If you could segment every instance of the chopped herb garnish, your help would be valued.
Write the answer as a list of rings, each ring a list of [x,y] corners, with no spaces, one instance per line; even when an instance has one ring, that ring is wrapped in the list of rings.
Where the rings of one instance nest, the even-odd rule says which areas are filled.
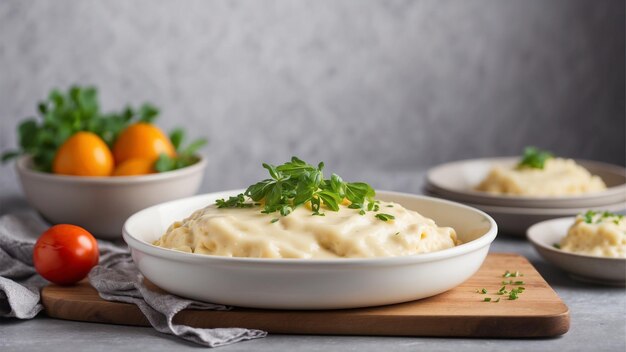
[[[547,160],[555,156],[550,152],[543,150],[531,146],[525,148],[521,161],[517,164],[517,169],[526,168],[543,169]]]
[[[604,220],[607,220],[611,218],[615,218],[611,221],[618,226],[620,222],[624,217],[624,215],[613,213],[608,211],[604,211],[601,213],[592,210],[588,210],[588,211],[581,215],[585,223],[590,224],[596,223],[596,224],[600,223]]]
[[[594,211],[590,210],[589,210],[583,215],[584,219],[584,222],[590,224],[594,223],[593,222],[593,219],[596,213]]]
[[[561,249],[561,247],[559,243],[555,243],[554,242],[553,247],[557,249]]]
[[[513,289],[509,292],[509,296],[508,299],[511,300],[515,300],[519,298],[519,296],[517,296],[525,290],[524,288],[516,288],[518,289]]]
[[[506,272],[501,276],[505,278],[514,277],[519,277],[524,276],[523,274],[518,271],[517,271],[514,273],[513,273],[508,270],[506,270]]]
[[[270,223],[274,223],[280,220],[278,219],[280,218],[273,218],[270,222]]]
[[[512,283],[515,285],[523,285],[525,284],[524,281],[516,281]]]
[[[486,302],[490,302],[491,300],[491,298],[489,297],[485,297],[483,301]]]
[[[482,288],[482,291],[481,289],[480,293],[485,294],[487,294],[488,291],[484,288]]]
[[[393,235],[399,235],[400,233],[401,232],[397,232]]]
[[[379,213],[375,215],[375,217],[381,220],[387,222],[385,221],[394,220],[395,218],[395,216],[388,214],[383,213]]]

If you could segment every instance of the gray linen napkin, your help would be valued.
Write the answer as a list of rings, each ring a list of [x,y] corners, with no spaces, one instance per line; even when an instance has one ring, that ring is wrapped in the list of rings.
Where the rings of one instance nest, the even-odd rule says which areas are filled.
[[[169,294],[149,290],[143,283],[143,278],[135,266],[125,245],[112,243],[99,240],[100,264],[92,269],[89,275],[89,281],[99,293],[102,298],[106,300],[136,304],[154,328],[160,332],[174,335],[186,340],[210,347],[216,347],[266,336],[265,331],[239,328],[227,328],[205,329],[173,324],[173,318],[179,312],[185,309],[227,310],[231,307],[190,300]],[[40,302],[40,290],[48,282],[37,274],[32,264],[32,251],[37,238],[48,226],[35,215],[29,214],[11,214],[0,217],[0,318],[10,318],[29,319],[35,317],[43,308]]]

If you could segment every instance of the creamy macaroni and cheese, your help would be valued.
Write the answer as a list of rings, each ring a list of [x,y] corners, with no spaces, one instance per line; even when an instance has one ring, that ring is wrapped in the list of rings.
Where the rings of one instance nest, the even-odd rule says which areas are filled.
[[[600,177],[594,175],[571,159],[555,158],[547,159],[543,168],[516,167],[506,167],[498,166],[493,168],[482,182],[477,186],[476,190],[497,194],[528,196],[567,196],[600,191],[606,189],[606,185]]]
[[[569,228],[567,236],[560,242],[560,249],[571,252],[589,255],[606,257],[621,258],[626,258],[626,221],[623,216],[607,213],[600,213],[588,212],[587,214],[578,216],[574,224]]]
[[[385,213],[394,216],[393,220],[381,221],[373,211],[361,215],[358,210],[341,205],[339,211],[325,211],[323,216],[312,215],[310,209],[305,206],[296,207],[287,217],[261,213],[259,207],[243,208],[219,208],[215,205],[210,205],[195,212],[183,221],[172,224],[164,235],[153,244],[185,252],[232,257],[277,258],[358,258],[402,256],[437,251],[453,247],[459,243],[455,230],[449,227],[438,227],[434,221],[396,203],[380,202],[380,207]]]

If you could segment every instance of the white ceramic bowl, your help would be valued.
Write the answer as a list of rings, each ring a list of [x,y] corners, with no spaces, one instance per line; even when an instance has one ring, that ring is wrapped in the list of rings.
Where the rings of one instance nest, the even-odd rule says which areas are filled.
[[[457,203],[421,196],[388,192],[378,192],[378,199],[397,202],[435,220],[439,226],[451,226],[456,229],[460,240],[464,243],[456,247],[436,252],[410,256],[368,259],[328,259],[324,260],[237,258],[191,254],[154,246],[152,242],[160,237],[172,222],[186,217],[195,210],[212,203],[217,199],[237,194],[240,190],[203,195],[166,203],[143,210],[130,217],[124,225],[124,238],[130,247],[133,259],[144,276],[158,286],[174,294],[199,300],[244,307],[279,309],[328,309],[373,306],[404,302],[435,295],[448,290],[464,282],[479,269],[497,232],[497,226],[493,219],[481,211]]]
[[[542,208],[520,207],[512,207],[488,205],[468,203],[463,203],[467,205],[481,210],[492,216],[497,223],[501,234],[510,235],[521,237],[525,236],[527,229],[534,224],[543,221],[551,219],[569,216],[574,216],[589,210],[607,210],[613,212],[621,212],[626,210],[626,202],[620,202],[613,204],[606,204],[601,206],[578,208]],[[425,194],[437,197],[447,198],[429,189],[425,189]]]
[[[593,174],[601,177],[608,187],[605,191],[574,196],[554,197],[540,197],[497,195],[473,190],[473,188],[481,182],[495,165],[512,166],[518,162],[519,157],[504,157],[502,158],[489,158],[458,161],[439,165],[429,170],[426,177],[426,189],[436,193],[444,198],[465,203],[480,204],[492,206],[498,206],[560,209],[565,208],[599,207],[626,201],[626,172],[624,167],[599,162],[583,160],[575,160]]]
[[[624,286],[626,283],[626,259],[618,258],[609,258],[592,256],[574,253],[561,250],[554,247],[554,243],[559,243],[566,235],[569,228],[574,222],[574,217],[554,219],[538,223],[530,227],[527,232],[527,236],[529,240],[540,255],[549,262],[568,272],[573,278],[587,282],[616,286]]]
[[[59,175],[40,172],[32,169],[32,162],[28,156],[17,159],[16,167],[25,196],[33,207],[46,219],[52,223],[68,223],[77,225],[85,228],[97,237],[107,239],[120,239],[124,222],[130,215],[149,206],[167,201],[195,195],[201,184],[206,163],[204,159],[191,166],[181,169],[163,173],[135,176],[113,177],[86,177]]]

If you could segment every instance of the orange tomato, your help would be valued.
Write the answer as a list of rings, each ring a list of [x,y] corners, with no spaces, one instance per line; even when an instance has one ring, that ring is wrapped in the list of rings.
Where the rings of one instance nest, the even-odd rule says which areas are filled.
[[[53,172],[57,174],[84,176],[109,176],[113,170],[114,166],[113,156],[110,150],[106,144],[100,137],[93,133],[89,132],[78,132],[72,136],[58,149],[53,162]]]
[[[141,175],[153,173],[155,172],[154,167],[154,160],[148,159],[143,159],[135,158],[133,159],[129,159],[117,165],[113,172],[113,176],[122,176]]]
[[[175,156],[175,150],[169,138],[156,126],[148,123],[136,123],[126,128],[118,137],[113,147],[113,153],[116,164],[120,164],[130,159],[145,159],[154,161],[158,158],[160,154],[164,153],[170,156]]]

